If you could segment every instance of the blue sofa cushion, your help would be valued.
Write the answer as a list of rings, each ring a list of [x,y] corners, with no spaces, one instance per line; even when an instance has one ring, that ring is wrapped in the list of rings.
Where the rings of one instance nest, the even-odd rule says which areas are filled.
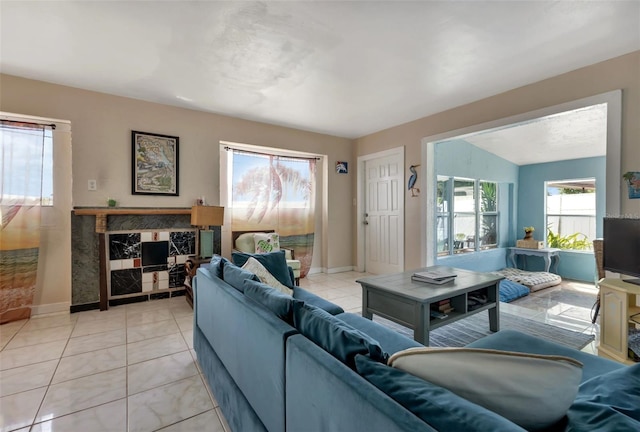
[[[482,338],[467,345],[468,348],[483,348],[546,355],[558,355],[573,358],[583,363],[583,367],[582,382],[605,373],[625,367],[620,363],[577,350],[514,330],[502,330],[491,335]]]
[[[211,259],[209,263],[206,267],[211,274],[223,280],[223,268],[224,264],[229,262],[227,259],[219,255],[214,255]]]
[[[293,297],[298,300],[304,301],[305,303],[310,304],[324,310],[328,312],[332,315],[337,315],[343,313],[344,311],[341,307],[322,298],[304,289],[294,285],[293,290]]]
[[[423,348],[410,349],[395,353],[388,361],[389,366],[405,371],[430,383],[444,388],[467,400],[492,411],[528,430],[542,430],[555,424],[563,418],[576,397],[582,374],[582,364],[574,359],[562,356],[545,356],[496,350],[464,348]]]
[[[293,282],[289,274],[289,269],[286,262],[285,250],[262,254],[252,254],[240,252],[232,252],[232,261],[239,267],[243,266],[250,257],[254,257],[259,262],[281,283],[289,287],[293,287]]]
[[[499,285],[499,294],[501,302],[510,302],[518,298],[528,295],[530,292],[529,288],[516,282],[507,279],[503,279]]]
[[[396,331],[372,321],[357,314],[347,312],[342,314],[337,315],[338,318],[355,328],[370,336],[380,344],[383,350],[391,355],[399,351],[414,347],[423,347],[423,345],[401,334]]]
[[[580,386],[578,395],[567,413],[568,421],[567,431],[640,431],[640,363],[632,366],[622,368],[591,379],[585,382]]]
[[[364,378],[383,392],[437,430],[446,431],[484,432],[489,431],[525,431],[521,427],[499,415],[469,401],[443,388],[405,372],[371,360],[364,356],[356,355],[356,370]]]
[[[355,359],[357,372],[376,387],[437,430],[446,431],[484,432],[489,431],[525,431],[508,420],[441,387],[437,386],[405,372],[371,360],[361,355],[357,355]]]
[[[294,327],[303,335],[318,345],[351,368],[355,370],[355,354],[369,355],[372,359],[386,363],[388,356],[382,349],[378,343],[370,337],[327,312],[314,306],[302,303],[294,303],[293,308],[293,319]]]
[[[297,301],[291,296],[283,293],[263,283],[247,279],[244,282],[244,292],[245,296],[255,301],[269,310],[281,319],[291,324],[292,323],[293,303]]]
[[[223,280],[236,289],[241,292],[244,292],[244,281],[248,279],[249,280],[253,280],[259,282],[260,280],[256,275],[235,265],[228,261],[223,265]]]

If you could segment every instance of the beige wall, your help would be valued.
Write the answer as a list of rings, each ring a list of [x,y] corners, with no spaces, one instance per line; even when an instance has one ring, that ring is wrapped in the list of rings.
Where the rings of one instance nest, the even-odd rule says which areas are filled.
[[[331,191],[326,216],[329,228],[323,236],[328,259],[320,265],[327,270],[352,266],[352,223],[353,213],[351,184],[354,174],[336,175],[334,169],[336,161],[347,161],[354,172],[353,140],[298,130],[94,92],[6,75],[0,75],[0,111],[69,120],[71,124],[72,144],[72,168],[56,165],[55,170],[64,169],[72,181],[73,206],[106,206],[107,197],[115,198],[121,207],[190,207],[197,197],[205,196],[208,203],[214,205],[219,204],[219,141],[227,141],[281,148],[327,155],[328,167],[327,187]],[[131,194],[131,130],[136,130],[178,136],[180,141],[179,197],[144,196]],[[42,286],[36,296],[37,304],[69,302],[71,289],[69,280],[61,287]],[[47,247],[45,261],[54,262],[57,251]],[[87,191],[88,179],[97,179],[98,191]],[[66,228],[69,232],[61,236],[70,244],[70,228]],[[69,272],[70,263],[62,267]],[[65,245],[65,255],[70,248]]]
[[[548,107],[622,88],[622,122],[621,173],[640,170],[640,50],[636,52],[574,71],[443,112],[356,139],[356,157],[403,145],[406,149],[405,162],[407,166],[421,161],[421,139],[427,137]],[[405,229],[405,268],[421,267],[421,238],[415,234],[420,230],[419,229]],[[409,198],[405,199],[405,227],[413,226],[408,222],[421,220],[421,200]],[[621,192],[621,213],[640,215],[640,200],[628,200],[626,186]],[[356,262],[354,247],[354,262]]]
[[[71,134],[69,124],[57,123],[53,134],[55,149],[53,154],[54,174],[53,184],[54,200],[54,206],[42,208],[40,253],[45,259],[39,259],[36,291],[34,297],[34,307],[32,311],[33,315],[68,311],[71,300],[71,233],[71,224],[70,213],[72,206],[71,176],[66,173],[71,173],[72,157],[72,150]]]

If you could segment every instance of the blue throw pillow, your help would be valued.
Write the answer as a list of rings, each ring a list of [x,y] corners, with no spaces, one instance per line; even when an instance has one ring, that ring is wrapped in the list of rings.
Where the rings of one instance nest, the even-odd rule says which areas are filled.
[[[252,257],[262,264],[279,282],[289,287],[293,287],[293,283],[289,274],[289,270],[286,262],[285,250],[262,254],[251,254],[240,252],[232,252],[232,260],[237,266],[242,267],[249,258]]]
[[[526,286],[520,284],[507,279],[503,279],[499,285],[499,294],[501,302],[510,302],[518,298],[528,295],[530,291]]]
[[[281,319],[291,324],[292,324],[293,303],[297,301],[291,296],[283,293],[263,283],[250,280],[244,280],[244,292],[245,296],[250,298],[265,307]]]
[[[300,302],[293,304],[293,325],[303,335],[318,345],[351,368],[355,370],[355,355],[360,354],[369,355],[372,359],[386,363],[389,355],[382,350],[377,341],[327,312],[319,308]]]
[[[223,280],[223,268],[224,264],[229,262],[227,259],[219,255],[214,255],[207,266],[208,269],[211,274]]]
[[[241,292],[244,292],[244,281],[248,279],[251,280],[258,281],[259,283],[259,278],[254,274],[239,267],[228,261],[223,264],[223,280],[236,289]]]
[[[446,431],[484,432],[489,431],[525,431],[521,427],[504,418],[449,391],[405,372],[374,361],[362,355],[357,355],[355,359],[356,369],[359,374],[373,385],[396,401],[408,410],[437,430]]]
[[[578,394],[573,404],[567,412],[568,422],[566,430],[571,432],[584,431],[640,431],[640,363],[632,366],[622,368],[593,378],[580,385]]]
[[[343,313],[344,311],[341,307],[324,299],[324,298],[318,296],[297,286],[293,286],[293,297],[298,300],[302,301],[308,304],[315,306],[328,312],[332,315],[337,315]]]

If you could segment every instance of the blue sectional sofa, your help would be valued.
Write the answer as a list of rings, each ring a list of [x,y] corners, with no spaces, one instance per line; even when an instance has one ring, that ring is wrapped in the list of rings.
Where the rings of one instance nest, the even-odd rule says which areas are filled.
[[[235,278],[224,279],[224,265],[233,266],[225,260],[199,269],[194,285],[194,346],[200,366],[233,432],[262,431],[280,432],[347,431],[365,431],[504,430],[523,431],[519,426],[494,413],[433,385],[428,390],[429,397],[441,403],[442,410],[433,405],[420,415],[406,408],[355,371],[352,358],[341,358],[340,337],[329,336],[325,342],[332,346],[332,354],[295,327],[290,318],[292,310],[285,308],[276,294],[275,303],[261,304],[249,290],[256,282],[243,282]],[[640,425],[640,365],[630,367],[514,331],[501,331],[473,343],[474,347],[568,356],[583,362],[583,382],[575,402],[563,420],[550,430],[580,431],[585,430],[640,430],[624,428]],[[337,306],[299,287],[293,287],[294,311],[314,304],[327,317],[376,341],[385,353],[391,354],[420,344],[358,315],[347,313]]]

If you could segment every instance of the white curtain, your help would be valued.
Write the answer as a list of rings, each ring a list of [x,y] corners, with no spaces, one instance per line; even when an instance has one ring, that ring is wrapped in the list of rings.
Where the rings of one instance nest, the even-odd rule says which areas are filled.
[[[43,182],[45,151],[45,134],[48,127],[19,122],[1,121],[0,126],[1,151],[0,156],[0,211],[1,215],[0,240],[0,323],[29,318],[36,284],[40,239],[40,217],[41,213]]]
[[[302,158],[253,153],[234,149],[232,157],[231,223],[233,231],[246,231],[273,230],[279,234],[281,247],[294,249],[296,259],[301,261],[301,277],[305,276],[310,269],[313,253],[315,222],[316,158]]]

